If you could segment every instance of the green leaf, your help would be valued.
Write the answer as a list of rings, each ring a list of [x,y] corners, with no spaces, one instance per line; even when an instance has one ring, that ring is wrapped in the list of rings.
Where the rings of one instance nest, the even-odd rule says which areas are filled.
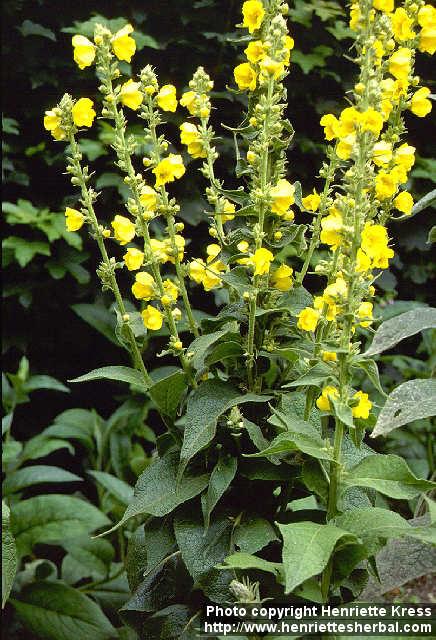
[[[329,460],[333,459],[333,453],[331,449],[327,447],[326,443],[318,434],[306,433],[298,433],[289,431],[281,434],[274,439],[266,449],[258,453],[245,455],[245,457],[252,458],[257,458],[277,454],[300,451],[314,458]]]
[[[346,543],[356,541],[355,536],[331,524],[320,524],[312,522],[298,522],[289,524],[278,524],[283,540],[283,564],[286,581],[285,593],[289,593],[306,580],[322,572],[326,566],[335,549],[338,542],[345,538]]]
[[[77,497],[58,494],[52,494],[33,497],[14,505],[11,516],[12,530],[15,537],[18,551],[20,555],[29,555],[33,547],[36,543],[55,544],[61,544],[65,539],[91,532],[109,524],[108,518],[93,505]]]
[[[14,580],[18,564],[17,559],[17,555],[15,541],[11,531],[10,522],[10,510],[6,503],[2,500],[2,609],[9,597],[9,596]]]
[[[229,569],[229,568],[245,570],[254,569],[271,573],[277,577],[280,577],[282,572],[282,564],[271,562],[250,554],[243,552],[237,552],[225,558],[224,561],[227,566],[221,566],[220,569]]]
[[[37,636],[49,640],[91,640],[107,640],[117,637],[117,633],[113,626],[96,603],[78,590],[59,582],[51,582],[47,581],[31,584],[24,588],[20,595],[20,599],[11,601],[19,617],[27,628]]]
[[[70,393],[70,389],[68,388],[59,381],[52,377],[47,375],[33,375],[27,380],[23,386],[23,390],[27,393],[37,390],[42,389],[46,389],[58,391]]]
[[[144,380],[141,373],[138,370],[123,366],[107,366],[105,367],[97,368],[83,375],[68,381],[73,383],[84,382],[100,379],[107,379],[124,382],[139,387],[144,387]]]
[[[436,483],[416,478],[409,468],[405,460],[399,456],[393,455],[376,455],[369,455],[343,475],[343,481],[346,486],[350,486],[367,487],[372,488],[381,493],[395,499],[412,499],[422,492],[428,491],[436,487]]]
[[[385,435],[393,430],[398,428],[415,420],[426,418],[436,415],[436,380],[415,379],[407,381],[397,387],[388,397],[386,402],[379,415],[371,437],[374,438],[380,435]]]
[[[427,243],[428,244],[432,244],[436,242],[436,225],[430,229],[430,230],[428,234]]]
[[[192,365],[196,370],[201,372],[205,366],[205,359],[210,348],[223,337],[231,331],[237,331],[237,324],[233,322],[225,324],[221,330],[200,336],[193,341],[189,346],[188,351],[194,354],[191,360]]]
[[[352,366],[363,370],[371,381],[376,389],[383,395],[386,396],[386,394],[382,387],[380,382],[379,373],[377,365],[375,361],[371,359],[367,359],[362,356],[362,359],[358,359],[354,360]]]
[[[71,584],[85,577],[89,577],[95,580],[101,580],[108,576],[111,564],[115,554],[113,546],[106,540],[100,539],[92,539],[87,535],[78,538],[70,539],[66,539],[62,545],[68,553],[69,563],[72,569],[69,573],[69,577],[72,578]],[[65,557],[62,567],[62,575],[64,579],[65,569]],[[74,580],[74,573],[79,575],[78,580]]]
[[[171,422],[174,422],[180,401],[187,387],[187,382],[185,373],[181,370],[176,370],[168,376],[161,379],[150,387],[148,391],[150,396],[161,414],[169,418]]]
[[[422,198],[414,204],[411,215],[415,215],[425,209],[433,205],[436,201],[436,189],[434,189],[428,193]]]
[[[163,519],[153,518],[147,521],[143,528],[144,536],[143,540],[146,551],[146,561],[144,567],[145,573],[149,572],[153,569],[168,555],[174,550],[176,543],[171,520],[168,518]]]
[[[237,465],[237,458],[221,454],[218,461],[211,474],[207,493],[206,493],[202,502],[204,517],[205,529],[209,528],[211,513],[223,495],[230,485],[236,473]]]
[[[211,442],[215,434],[218,418],[233,406],[249,402],[265,402],[271,399],[271,396],[262,396],[254,394],[241,395],[237,389],[228,383],[218,380],[207,380],[194,390],[188,401],[185,422],[184,439],[180,456],[179,478],[181,477],[188,463],[194,456]]]
[[[134,489],[127,484],[127,483],[107,472],[89,470],[88,473],[94,477],[99,484],[124,505],[128,505],[133,498]]]
[[[115,314],[113,313],[105,307],[95,304],[82,304],[75,304],[71,306],[72,310],[82,319],[103,335],[110,341],[120,347],[120,345],[115,335],[115,329],[116,323]]]
[[[196,475],[187,473],[179,483],[176,478],[177,472],[178,457],[176,452],[171,451],[147,467],[138,479],[135,488],[134,497],[120,522],[115,527],[104,533],[106,534],[117,529],[134,516],[148,514],[146,515],[163,516],[173,511],[176,507],[199,494],[208,485],[209,475]]]
[[[82,409],[70,409],[63,412],[56,417],[54,424],[47,428],[42,432],[41,436],[48,437],[53,436],[57,438],[72,439],[76,439],[83,443],[88,449],[92,449],[94,446],[93,440],[98,424],[101,419],[95,412],[89,411]]]
[[[39,484],[48,483],[79,482],[83,482],[82,478],[66,470],[55,466],[41,465],[34,465],[21,468],[8,475],[3,484],[3,494],[6,495],[20,491],[27,487]]]
[[[318,45],[313,49],[311,53],[305,54],[298,50],[294,49],[292,52],[292,61],[299,66],[306,75],[310,73],[314,68],[325,67],[326,65],[326,60],[333,52],[333,48],[323,45]]]
[[[259,551],[271,542],[278,540],[273,527],[266,519],[259,517],[253,517],[243,521],[236,527],[234,535],[234,544],[239,547],[240,551],[246,553],[253,554]]]
[[[32,241],[22,238],[14,236],[6,237],[2,243],[3,249],[13,250],[15,258],[21,267],[23,268],[37,255],[50,256],[50,246],[46,242],[36,241]]]
[[[364,542],[379,538],[387,539],[408,536],[415,537],[427,541],[430,528],[426,529],[422,529],[419,527],[413,527],[403,518],[398,513],[385,509],[373,507],[372,508],[358,509],[347,512],[335,519],[335,525],[361,538]],[[436,536],[436,530],[434,532]]]
[[[312,305],[313,301],[312,296],[304,287],[301,286],[294,288],[280,296],[278,300],[278,305],[279,307],[287,310],[291,315],[296,316],[306,307]]]
[[[54,451],[64,448],[66,448],[73,456],[75,451],[73,446],[68,441],[54,438],[50,438],[40,434],[26,441],[21,456],[21,462],[28,460],[41,458],[47,456]]]
[[[292,382],[286,384],[281,388],[289,388],[301,386],[316,386],[320,387],[332,377],[332,371],[330,367],[323,363],[317,363],[304,374]]]
[[[56,37],[54,33],[49,29],[39,24],[27,19],[28,20],[24,20],[20,27],[16,27],[21,33],[23,37],[34,35],[44,37],[53,41],[56,41]]]
[[[402,340],[428,328],[436,328],[436,309],[427,307],[421,307],[396,316],[382,323],[375,333],[372,344],[363,356],[367,357],[372,356],[387,350]]]

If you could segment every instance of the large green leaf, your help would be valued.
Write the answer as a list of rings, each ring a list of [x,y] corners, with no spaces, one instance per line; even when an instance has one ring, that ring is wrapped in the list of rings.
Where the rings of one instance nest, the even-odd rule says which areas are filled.
[[[217,331],[203,335],[195,339],[188,347],[188,351],[193,353],[191,361],[192,365],[197,371],[201,371],[205,365],[205,359],[210,348],[215,344],[223,337],[231,331],[237,331],[237,325],[235,321],[230,323],[226,323],[219,331]]]
[[[55,419],[54,424],[46,428],[41,435],[45,437],[52,437],[66,439],[76,439],[85,445],[88,449],[92,449],[94,445],[93,439],[101,419],[96,412],[83,409],[69,409],[59,414]]]
[[[375,333],[372,344],[364,355],[369,357],[387,350],[402,340],[428,328],[436,328],[436,309],[427,307],[413,309],[389,319],[382,323]]]
[[[278,539],[273,527],[266,519],[259,517],[251,517],[247,520],[243,520],[236,528],[234,535],[234,541],[236,546],[243,552],[251,554],[255,553],[263,548],[269,543]]]
[[[96,481],[112,495],[125,505],[128,505],[131,501],[133,497],[133,488],[129,486],[126,482],[106,472],[98,471],[91,471],[87,472],[94,477]]]
[[[15,541],[11,531],[10,522],[10,512],[9,508],[3,500],[2,503],[2,608],[3,608],[9,596],[14,580],[17,568],[17,555]]]
[[[26,587],[20,594],[20,599],[11,601],[24,625],[38,637],[44,640],[86,640],[107,640],[117,637],[117,632],[97,604],[81,592],[62,583],[45,581],[33,583]]]
[[[207,529],[209,525],[211,513],[224,493],[230,485],[235,475],[237,467],[237,458],[230,456],[220,455],[219,459],[211,474],[207,493],[204,496],[202,503],[205,527]]]
[[[79,304],[75,304],[71,307],[77,315],[103,335],[110,341],[116,345],[121,346],[115,336],[116,319],[115,314],[105,307],[95,304],[89,304],[81,303]]]
[[[367,487],[372,488],[389,497],[399,499],[411,499],[423,492],[428,491],[436,487],[436,483],[425,480],[417,479],[411,471],[403,458],[395,455],[376,455],[370,455],[361,461],[347,472],[345,471],[342,479],[345,486],[350,486]]]
[[[416,420],[429,417],[436,415],[436,380],[430,379],[418,379],[407,381],[400,385],[388,396],[387,400],[378,417],[377,422],[371,435],[373,438],[381,435],[385,435],[393,430]]]
[[[185,420],[184,439],[180,456],[179,478],[181,477],[188,463],[194,456],[211,442],[215,434],[218,418],[233,406],[249,402],[265,402],[271,399],[271,396],[263,396],[252,394],[241,395],[237,389],[228,383],[218,380],[207,380],[197,388],[189,398]]]
[[[83,375],[68,381],[73,383],[84,382],[100,379],[107,379],[124,382],[139,387],[144,387],[144,380],[141,373],[138,371],[129,367],[121,366],[107,366],[105,367],[97,368]]]
[[[47,437],[43,434],[39,434],[32,438],[25,443],[21,456],[21,462],[32,459],[38,459],[46,456],[55,451],[66,447],[73,456],[75,451],[73,446],[68,441],[56,438]]]
[[[238,552],[224,558],[224,561],[227,566],[221,566],[220,569],[229,569],[231,568],[243,570],[254,569],[271,573],[277,577],[281,576],[282,570],[282,564],[268,561],[248,553],[242,552]]]
[[[80,482],[84,480],[77,475],[58,467],[45,465],[34,465],[21,468],[7,476],[3,484],[3,494],[6,495],[19,491],[27,487],[38,484],[47,483]]]
[[[326,443],[318,434],[286,432],[281,434],[274,439],[266,449],[258,453],[247,455],[245,457],[257,458],[277,454],[288,453],[300,451],[314,458],[320,459],[331,460],[333,456],[332,449],[328,447]]]
[[[149,390],[150,396],[160,412],[163,416],[167,417],[172,421],[174,421],[180,401],[187,386],[186,375],[182,370],[175,370],[169,375],[161,379],[152,385]]]
[[[312,367],[304,374],[292,382],[286,384],[281,388],[291,388],[301,386],[323,386],[326,381],[332,378],[332,369],[327,365],[323,363],[318,363]]]
[[[76,582],[75,577],[79,575],[78,580],[84,577],[90,577],[95,580],[100,580],[108,576],[111,563],[114,558],[114,548],[107,540],[101,539],[93,539],[88,534],[77,538],[67,539],[63,542],[63,547],[69,553],[64,558],[62,565],[62,576],[64,580],[67,575],[73,580],[67,580],[67,582]]]
[[[53,543],[62,544],[63,540],[94,531],[110,523],[107,517],[93,505],[77,497],[59,494],[35,496],[13,506],[11,517],[12,531],[16,539],[17,547],[20,555],[26,555],[30,553],[34,545],[38,543]]]
[[[326,566],[335,549],[338,542],[349,543],[356,541],[355,536],[342,529],[331,524],[320,524],[313,522],[298,522],[289,524],[278,524],[283,540],[283,565],[286,581],[286,593],[289,593],[306,580],[322,572]]]
[[[180,482],[177,482],[177,452],[171,451],[147,468],[140,476],[135,487],[134,497],[120,522],[106,533],[113,531],[128,521],[131,517],[143,514],[158,516],[163,516],[173,511],[176,507],[199,494],[207,486],[209,478],[208,474],[198,475],[187,473]]]

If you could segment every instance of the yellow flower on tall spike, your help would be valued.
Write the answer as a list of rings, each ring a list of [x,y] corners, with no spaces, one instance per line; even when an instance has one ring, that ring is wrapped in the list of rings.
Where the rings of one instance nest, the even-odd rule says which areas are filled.
[[[135,277],[135,283],[133,284],[131,289],[134,296],[137,299],[148,301],[152,299],[155,295],[155,282],[152,276],[147,272],[138,272]]]
[[[337,388],[333,386],[327,386],[323,389],[321,394],[316,401],[316,406],[322,411],[326,412],[331,411],[330,399],[339,399],[339,392]]]
[[[362,16],[359,5],[360,4],[354,3],[351,6],[350,11],[350,15],[349,26],[351,30],[356,31],[358,30],[358,27]]]
[[[365,273],[371,270],[372,265],[371,260],[360,247],[357,252],[356,259],[356,272],[361,273]]]
[[[85,219],[83,214],[79,211],[70,207],[66,207],[65,213],[67,230],[71,232],[80,230],[79,229],[83,226]]]
[[[255,41],[251,41],[248,45],[244,51],[249,62],[254,64],[260,61],[266,55],[266,51],[264,47],[263,42],[259,40]]]
[[[339,137],[343,138],[349,134],[353,134],[356,130],[362,118],[362,114],[354,107],[348,107],[343,109],[340,115],[339,120]]]
[[[237,84],[240,90],[247,90],[254,91],[256,87],[257,81],[257,76],[255,71],[249,63],[241,63],[235,67],[234,72],[234,77]]]
[[[114,235],[116,240],[120,242],[121,245],[124,245],[131,241],[135,236],[135,224],[131,222],[128,218],[117,214],[111,224],[114,230]]]
[[[167,252],[167,245],[162,241],[155,238],[150,238],[150,247],[153,253],[154,258],[160,263],[164,264],[169,261],[169,256]]]
[[[365,301],[360,304],[357,312],[358,318],[362,320],[359,322],[360,326],[365,327],[363,328],[369,327],[373,319],[373,303]]]
[[[396,150],[394,159],[395,163],[404,167],[408,172],[412,168],[415,162],[415,154],[416,148],[406,143],[404,143]]]
[[[66,135],[61,126],[61,119],[59,115],[53,110],[45,111],[44,122],[44,128],[49,131],[55,140],[61,140],[65,139]]]
[[[397,187],[397,182],[394,175],[390,172],[381,171],[376,175],[375,182],[375,190],[377,198],[381,201],[391,198],[395,194]]]
[[[373,161],[376,166],[384,166],[388,164],[392,159],[393,155],[392,150],[392,145],[383,140],[378,142],[374,144],[372,156]]]
[[[112,36],[111,43],[113,51],[118,59],[130,63],[131,59],[136,51],[136,42],[129,34],[133,32],[133,27],[129,23]]]
[[[334,304],[328,304],[322,296],[315,296],[313,305],[316,310],[320,312],[320,314],[325,314],[325,318],[330,322],[334,320],[337,314],[337,305],[333,303]]]
[[[160,161],[158,165],[152,170],[156,177],[156,187],[172,182],[176,179],[180,179],[184,174],[186,170],[183,163],[181,155],[171,154],[169,156]]]
[[[336,352],[324,351],[322,351],[322,360],[325,362],[336,362],[337,360],[337,356]]]
[[[141,313],[142,318],[144,324],[147,329],[155,331],[161,329],[163,322],[163,316],[161,312],[150,304]]]
[[[366,420],[369,416],[370,411],[372,407],[372,403],[369,399],[368,394],[361,391],[359,391],[354,394],[353,398],[358,400],[358,405],[352,408],[352,415],[356,418],[358,418]]]
[[[225,222],[233,220],[235,217],[234,213],[235,215],[236,208],[235,204],[226,199],[224,201],[223,211],[223,215],[221,217],[222,221]]]
[[[195,124],[188,122],[184,122],[180,127],[181,134],[180,136],[182,144],[188,145],[187,146],[188,153],[193,157],[196,158],[202,158],[207,157],[207,154],[200,137],[200,134]]]
[[[422,87],[413,94],[411,101],[410,107],[410,111],[419,117],[424,117],[430,113],[432,109],[432,105],[430,100],[427,99],[431,92],[429,88],[425,87]]]
[[[161,87],[158,93],[156,98],[158,106],[164,111],[175,112],[177,108],[176,87],[170,84]]]
[[[373,2],[373,6],[376,10],[377,9],[386,13],[391,13],[394,9],[394,0],[374,0]]]
[[[274,77],[274,79],[279,78],[281,74],[283,74],[285,66],[283,62],[278,61],[268,56],[262,58],[259,64],[261,70],[265,75],[269,75]]]
[[[420,8],[418,14],[418,22],[422,29],[420,33],[419,46],[419,50],[422,52],[426,52],[432,55],[436,52],[436,8],[427,4]]]
[[[406,191],[402,191],[394,200],[393,203],[396,208],[403,213],[407,215],[411,215],[414,203],[413,198],[410,193]]]
[[[291,50],[295,47],[295,43],[293,38],[287,34],[283,37],[283,41],[285,52],[284,64],[289,67],[291,56]]]
[[[348,286],[341,273],[332,284],[328,284],[323,293],[322,298],[327,304],[335,304],[336,302],[340,302],[346,298],[348,293]]]
[[[367,222],[364,227],[361,238],[362,239],[361,248],[372,261],[372,266],[376,268],[388,268],[388,260],[394,256],[393,250],[388,247],[388,236],[386,228],[381,225]]]
[[[189,265],[189,276],[192,280],[198,284],[201,284],[204,277],[205,271],[205,262],[200,258],[192,261]]]
[[[435,28],[436,24],[436,8],[428,4],[426,4],[419,9],[418,14],[418,22],[422,28],[429,27]]]
[[[405,47],[401,47],[390,56],[389,61],[389,72],[396,78],[401,80],[403,79],[407,79],[410,73],[411,69],[412,52],[409,48]]]
[[[142,189],[139,198],[140,202],[144,208],[148,211],[155,211],[157,206],[157,194],[155,190],[149,185],[145,185]]]
[[[360,124],[363,131],[370,131],[374,136],[378,137],[383,127],[383,118],[382,114],[371,107],[370,107],[361,114]]]
[[[314,189],[313,193],[303,198],[302,199],[302,203],[305,209],[313,212],[317,211],[320,205],[321,201],[321,196],[317,193],[315,189]]]
[[[381,103],[380,104],[381,111],[383,115],[384,121],[388,120],[393,109],[393,107],[392,103],[390,99],[382,99]]]
[[[119,94],[121,103],[126,106],[133,110],[137,110],[142,103],[143,99],[143,95],[140,90],[140,82],[135,82],[130,78],[127,82],[122,85]]]
[[[320,315],[319,311],[311,307],[306,307],[298,314],[297,319],[298,317],[297,326],[298,328],[305,331],[311,332],[315,330],[319,320]]]
[[[81,98],[72,106],[72,115],[74,123],[77,127],[85,126],[90,128],[96,115],[96,113],[93,107],[94,104],[92,100],[88,98]]]
[[[340,124],[338,119],[332,114],[325,114],[320,121],[321,126],[324,128],[324,134],[327,141],[331,141],[339,136],[339,130]]]
[[[343,243],[343,219],[340,212],[336,211],[328,215],[321,220],[321,225],[320,242],[331,246],[334,251]]]
[[[412,39],[416,36],[412,28],[413,21],[408,15],[404,8],[400,7],[401,8],[397,8],[391,17],[392,28],[395,38],[397,42],[404,42]]]
[[[277,182],[276,186],[271,189],[270,193],[272,200],[271,211],[279,215],[284,215],[295,201],[294,195],[295,193],[295,187],[285,179],[281,179]]]
[[[163,281],[163,287],[165,294],[166,295],[170,297],[174,303],[177,299],[179,294],[179,290],[175,283],[168,279],[167,279]]]
[[[254,275],[262,275],[268,273],[270,269],[270,265],[274,258],[273,254],[269,250],[265,248],[258,248],[251,259],[251,261],[255,268]]]
[[[128,248],[126,253],[123,255],[123,259],[126,265],[128,270],[131,271],[138,270],[142,266],[144,259],[144,253],[136,248]]]
[[[291,289],[293,285],[292,277],[293,269],[287,265],[283,264],[275,270],[273,272],[271,275],[270,282],[273,288],[277,289],[281,291],[287,291]]]
[[[196,115],[197,102],[197,94],[193,91],[189,91],[182,94],[180,101],[181,106],[185,107],[191,115]]]
[[[243,21],[243,27],[249,28],[248,29],[251,34],[256,30],[259,29],[263,21],[265,15],[265,11],[262,3],[258,0],[248,0],[244,2],[242,7]]]
[[[74,35],[72,39],[72,45],[74,49],[74,60],[77,64],[80,70],[82,70],[92,64],[95,58],[96,52],[96,47],[89,39],[84,36],[80,35]]]
[[[344,161],[350,158],[356,142],[356,138],[355,134],[350,134],[345,137],[341,139],[336,148],[336,153],[339,158]]]

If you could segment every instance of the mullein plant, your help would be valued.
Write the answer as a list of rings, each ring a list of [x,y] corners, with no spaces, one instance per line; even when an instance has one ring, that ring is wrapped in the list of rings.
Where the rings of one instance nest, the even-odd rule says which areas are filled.
[[[250,600],[287,594],[291,600],[351,600],[358,596],[375,565],[374,555],[391,536],[412,535],[429,542],[432,529],[413,527],[386,506],[374,507],[376,491],[389,498],[413,501],[436,485],[416,478],[401,457],[377,454],[363,441],[367,431],[382,435],[411,419],[401,415],[408,402],[415,406],[415,417],[429,416],[427,395],[435,393],[431,381],[417,380],[415,386],[387,399],[381,412],[365,390],[354,387],[357,374],[363,371],[380,399],[384,396],[372,356],[435,322],[428,309],[411,317],[398,317],[372,330],[377,278],[394,256],[387,224],[413,214],[414,200],[405,187],[416,153],[406,139],[405,112],[424,117],[431,112],[430,92],[414,74],[415,56],[435,53],[435,9],[419,0],[395,6],[392,0],[361,0],[350,7],[350,25],[354,39],[351,53],[360,73],[341,113],[323,115],[321,122],[328,145],[320,176],[324,187],[303,197],[300,184],[293,180],[286,153],[294,133],[286,116],[286,86],[294,43],[287,25],[288,6],[280,0],[248,0],[242,4],[242,61],[236,65],[229,89],[247,96],[247,108],[239,125],[229,128],[235,138],[237,189],[226,189],[216,172],[217,136],[211,124],[213,81],[201,66],[180,98],[175,85],[160,85],[155,70],[147,64],[135,78],[122,78],[119,61],[131,62],[136,48],[130,24],[114,34],[97,24],[93,42],[78,34],[73,39],[74,59],[80,69],[95,65],[102,105],[66,94],[43,120],[55,139],[67,143],[67,170],[81,194],[77,208],[66,208],[66,228],[75,232],[86,224],[103,257],[98,272],[103,287],[115,295],[119,339],[132,355],[132,367],[105,367],[80,377],[81,382],[105,376],[129,382],[150,396],[169,431],[158,439],[158,458],[139,478],[134,498],[120,524],[129,530],[142,519],[141,536],[130,534],[132,559],[140,546],[153,549],[141,568],[150,584],[168,562],[207,601]],[[93,125],[96,115],[112,122],[114,159],[131,193],[108,227],[98,219],[98,195],[80,149],[80,133]],[[187,157],[198,165],[208,204],[209,234],[202,256],[188,255],[173,184],[184,176]],[[153,376],[143,341],[165,325],[169,339],[164,353],[180,363],[164,376]],[[216,317],[202,317],[191,306],[199,286],[206,292],[224,288],[227,300]],[[136,140],[128,131],[128,117],[134,112],[143,121],[146,155],[137,168]],[[198,619],[188,591],[165,603],[184,620]],[[180,140],[171,142],[165,136],[165,113],[181,112]],[[132,273],[131,292],[121,292],[117,278],[121,269]],[[362,354],[362,342],[375,332],[371,349]],[[313,283],[319,277],[314,296],[307,289],[308,273]],[[142,589],[136,574],[130,577],[132,590]],[[293,510],[293,500],[310,502]]]

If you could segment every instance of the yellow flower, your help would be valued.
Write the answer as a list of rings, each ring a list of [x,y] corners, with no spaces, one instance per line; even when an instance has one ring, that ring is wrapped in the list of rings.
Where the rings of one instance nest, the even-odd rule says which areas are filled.
[[[240,63],[234,70],[234,77],[237,84],[240,90],[247,90],[253,91],[256,87],[257,77],[256,73],[249,63]]]
[[[205,272],[205,262],[200,258],[192,261],[189,265],[189,277],[193,280],[198,284],[201,284],[203,280]]]
[[[252,33],[256,30],[260,28],[265,14],[265,11],[262,3],[258,0],[248,0],[242,5],[243,23],[244,27],[248,28],[249,32]]]
[[[176,179],[180,179],[185,173],[185,168],[183,164],[182,158],[180,155],[170,154],[168,157],[161,160],[157,166],[152,170],[156,177],[156,187],[172,182]]]
[[[424,117],[430,113],[432,109],[432,105],[428,97],[430,94],[430,89],[426,87],[422,87],[416,91],[412,97],[410,106],[410,110],[419,117]]]
[[[428,27],[433,29],[436,25],[436,8],[428,4],[427,4],[419,9],[418,16],[418,21],[419,25],[423,28]]]
[[[340,273],[334,282],[328,285],[325,289],[323,293],[322,298],[327,304],[333,304],[339,300],[345,299],[348,293],[348,285]]]
[[[144,258],[144,253],[136,248],[128,248],[126,253],[123,256],[123,258],[128,270],[131,271],[138,270],[142,266]]]
[[[93,107],[93,101],[88,98],[81,98],[72,106],[72,115],[74,123],[77,127],[85,126],[88,127],[92,126],[93,121],[96,115],[96,113]]]
[[[412,168],[415,162],[415,154],[416,148],[405,143],[404,143],[396,150],[394,159],[395,163],[404,167],[408,171]]]
[[[112,37],[111,40],[112,48],[117,58],[126,62],[130,62],[136,50],[136,44],[134,39],[129,34],[133,32],[133,28],[131,24],[127,24]]]
[[[292,279],[293,269],[287,265],[284,264],[279,267],[272,273],[270,281],[273,287],[281,291],[287,291],[291,289],[293,284]]]
[[[373,318],[372,311],[373,313],[373,304],[370,302],[362,302],[359,307],[357,313],[358,317],[363,320],[359,324],[363,327],[369,327]]]
[[[337,356],[336,352],[324,351],[322,351],[322,360],[325,362],[336,362],[337,360]]]
[[[371,260],[360,247],[357,252],[356,261],[356,272],[361,273],[365,273],[371,269]]]
[[[392,152],[392,145],[384,141],[380,141],[374,144],[372,157],[375,165],[379,166],[383,166],[387,164],[391,161],[393,155]]]
[[[311,307],[306,307],[298,314],[298,318],[297,327],[302,330],[307,331],[315,331],[320,315],[319,311]]]
[[[385,53],[385,51],[382,43],[380,40],[376,40],[373,45],[373,47],[377,60],[375,65],[380,66],[381,62],[381,59]]]
[[[314,190],[313,194],[311,194],[303,198],[302,199],[302,203],[304,207],[306,210],[314,212],[318,210],[321,200],[321,198],[319,194]]]
[[[286,179],[280,179],[275,187],[272,188],[270,193],[272,200],[271,211],[279,215],[284,215],[295,201],[294,197],[295,189],[294,185],[290,184]]]
[[[314,308],[320,312],[325,313],[326,320],[330,322],[334,320],[337,314],[337,306],[334,304],[327,304],[327,303],[322,296],[316,296],[314,299]]]
[[[138,272],[135,277],[135,282],[132,286],[131,290],[135,298],[147,301],[151,300],[155,294],[155,282],[152,276],[147,272]]]
[[[402,8],[397,8],[391,17],[392,28],[394,35],[395,39],[399,42],[404,42],[414,38],[415,34],[412,28],[413,21],[408,15],[405,9],[401,7]]]
[[[171,298],[171,300],[175,302],[177,300],[179,293],[178,287],[171,281],[171,280],[167,279],[163,281],[163,287],[165,294]]]
[[[394,9],[394,0],[374,0],[373,2],[373,6],[374,8],[387,13],[391,13]]]
[[[262,275],[268,273],[270,268],[270,265],[274,258],[273,254],[265,248],[260,248],[255,251],[251,261],[255,268],[254,275]]]
[[[375,182],[375,189],[377,198],[381,201],[391,198],[394,195],[397,188],[397,182],[394,175],[390,172],[381,171],[376,175]]]
[[[391,100],[386,98],[387,99],[382,99],[380,106],[383,117],[385,121],[387,121],[393,109],[393,106]]]
[[[185,241],[184,237],[178,234],[174,235],[174,241],[177,248],[178,254],[178,259],[179,261],[183,260],[184,253]],[[164,245],[168,255],[166,260],[174,264],[175,262],[175,257],[171,254],[172,248],[172,243],[170,237],[164,241]]]
[[[61,119],[59,115],[53,110],[49,110],[45,112],[44,121],[44,128],[49,131],[55,140],[61,140],[65,139],[66,135],[61,126]]]
[[[85,219],[83,214],[79,211],[70,207],[66,207],[65,213],[67,230],[71,232],[80,230],[79,229],[83,226]]]
[[[200,138],[200,134],[195,124],[187,122],[180,125],[181,135],[181,143],[187,145],[188,149],[188,153],[195,158],[203,158],[208,156],[203,146],[203,144]]]
[[[224,215],[222,215],[222,221],[225,222],[233,220],[235,217],[235,211],[236,209],[235,204],[226,199],[224,201],[223,211]]]
[[[322,411],[331,411],[330,399],[335,399],[339,398],[339,392],[337,388],[332,386],[327,386],[323,389],[321,394],[316,401],[317,407]]]
[[[237,248],[239,252],[243,253],[247,253],[249,249],[249,244],[247,241],[243,240],[237,244]]]
[[[139,200],[143,207],[148,211],[155,211],[157,204],[157,193],[150,185],[146,185],[142,188]]]
[[[432,55],[436,52],[436,27],[435,26],[431,27],[425,27],[421,30],[420,34],[419,45],[419,51],[428,53]]]
[[[131,78],[127,82],[122,85],[119,95],[122,104],[128,107],[133,110],[137,110],[141,104],[143,100],[143,95],[139,89],[141,84],[138,82],[134,82]]]
[[[372,260],[372,267],[386,269],[389,265],[388,260],[394,256],[393,250],[388,247],[388,236],[386,228],[381,225],[367,222],[364,227],[362,234],[361,250]]]
[[[330,141],[338,137],[339,133],[339,125],[340,127],[339,120],[332,114],[325,114],[320,121],[321,126],[324,127],[324,134],[327,141]]]
[[[120,242],[121,245],[125,245],[133,239],[135,235],[135,224],[131,222],[128,218],[117,214],[111,224],[114,230],[115,239]]]
[[[169,261],[169,256],[167,252],[167,246],[164,242],[159,240],[155,238],[151,238],[150,242],[150,246],[154,256],[157,261],[163,264]]]
[[[191,115],[196,115],[197,99],[197,94],[193,91],[188,91],[183,94],[180,100],[180,104],[188,110]]]
[[[336,148],[336,153],[339,158],[344,161],[349,159],[353,150],[356,140],[356,136],[353,134],[348,134],[345,138],[341,139]]]
[[[347,107],[341,112],[339,120],[339,135],[341,138],[353,133],[354,133],[361,120],[362,114],[354,107]]]
[[[251,41],[248,45],[244,51],[248,60],[252,63],[256,63],[260,61],[266,54],[266,52],[262,41],[258,40],[256,41]]]
[[[261,69],[264,74],[273,76],[276,80],[284,71],[284,63],[273,59],[269,56],[265,56],[260,62],[259,65]]]
[[[331,213],[322,219],[321,224],[321,230],[320,239],[322,243],[329,245],[335,250],[340,246],[343,240],[342,232],[343,228],[343,222],[342,215],[337,210],[336,212]]]
[[[383,127],[383,117],[381,113],[371,107],[364,111],[361,115],[360,123],[363,131],[369,131],[374,134],[374,136],[378,137]]]
[[[410,73],[411,69],[411,63],[412,53],[410,49],[405,47],[400,48],[391,55],[389,59],[389,70],[392,75],[396,78],[401,80],[403,79],[407,79]]]
[[[413,198],[410,193],[406,191],[402,191],[394,200],[393,203],[396,208],[397,209],[407,215],[410,215],[412,211],[414,203]]]
[[[369,399],[367,394],[361,391],[359,391],[354,394],[353,398],[358,400],[358,405],[352,408],[352,415],[357,418],[360,418],[366,420],[369,416],[370,411],[372,407],[372,403]]]
[[[175,112],[177,108],[176,88],[173,85],[169,84],[161,87],[157,95],[156,99],[159,106],[162,110],[171,112]]]
[[[141,312],[141,314],[145,327],[150,330],[157,330],[161,329],[163,322],[163,316],[161,312],[150,304]]]
[[[75,35],[72,39],[72,43],[74,50],[74,61],[78,64],[79,69],[83,70],[86,67],[90,66],[93,62],[95,58],[96,52],[96,47],[89,39],[84,36],[80,35]]]
[[[351,6],[350,11],[350,16],[349,27],[354,31],[358,30],[357,29],[362,16],[359,5],[357,3],[353,3]]]

